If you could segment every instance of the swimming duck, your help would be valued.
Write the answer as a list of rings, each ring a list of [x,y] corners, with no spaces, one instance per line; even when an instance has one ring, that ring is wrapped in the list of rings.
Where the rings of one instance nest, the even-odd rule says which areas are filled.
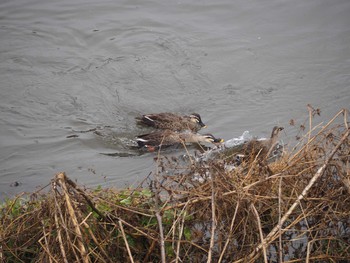
[[[148,126],[154,127],[158,129],[168,129],[174,131],[182,131],[189,130],[195,132],[199,131],[202,127],[203,128],[207,126],[202,122],[200,115],[196,113],[193,113],[188,116],[182,116],[172,113],[164,112],[166,113],[148,114],[137,117],[136,118],[139,124],[142,124]]]
[[[215,144],[223,142],[223,139],[216,138],[211,134],[203,134],[188,132],[177,132],[167,129],[165,130],[158,130],[151,133],[138,136],[136,140],[140,148],[145,147],[150,151],[154,151],[160,147],[166,147],[182,143],[197,143],[206,142]]]

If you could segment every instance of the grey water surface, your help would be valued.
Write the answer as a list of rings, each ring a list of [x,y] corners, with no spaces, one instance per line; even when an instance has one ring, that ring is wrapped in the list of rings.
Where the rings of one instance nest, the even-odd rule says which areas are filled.
[[[24,191],[32,191],[48,184],[56,172],[65,171],[68,176],[89,187],[98,185],[119,187],[138,184],[154,169],[154,153],[141,154],[129,147],[134,137],[147,131],[136,125],[134,119],[138,114],[167,111],[185,114],[199,112],[208,127],[205,131],[225,139],[240,136],[246,129],[258,136],[267,136],[274,125],[285,126],[285,136],[291,136],[296,129],[288,125],[290,119],[304,121],[307,117],[307,103],[321,109],[323,114],[314,121],[326,121],[342,108],[348,108],[350,99],[350,0],[293,0],[238,0],[196,1],[132,0],[122,1],[100,0],[96,1],[68,0],[53,1],[35,0],[2,0],[0,7],[0,199]]]

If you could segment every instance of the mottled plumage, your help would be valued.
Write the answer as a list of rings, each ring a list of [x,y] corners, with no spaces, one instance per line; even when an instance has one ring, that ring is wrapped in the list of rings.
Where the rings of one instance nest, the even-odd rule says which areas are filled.
[[[141,124],[159,129],[166,129],[174,131],[182,131],[189,130],[195,132],[199,131],[202,128],[207,126],[202,122],[200,115],[196,113],[192,113],[191,115],[187,116],[182,116],[172,113],[159,113],[155,114],[146,114],[136,118],[139,124]]]
[[[216,138],[210,134],[201,134],[189,132],[177,132],[169,130],[158,130],[151,133],[138,136],[136,140],[139,147],[146,147],[150,149],[150,150],[155,149],[161,147],[159,146],[165,147],[181,143],[197,143],[206,142],[216,144],[214,143],[219,143],[224,140]]]
[[[269,139],[265,140],[255,140],[255,139],[248,142],[243,146],[243,150],[245,155],[251,155],[255,156],[255,155],[259,154],[260,157],[268,157],[276,144],[279,136],[280,131],[281,131],[285,128],[276,126],[274,127],[273,127],[271,135]]]

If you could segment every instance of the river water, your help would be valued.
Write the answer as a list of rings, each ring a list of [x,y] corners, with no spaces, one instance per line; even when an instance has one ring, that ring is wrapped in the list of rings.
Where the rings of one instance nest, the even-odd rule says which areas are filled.
[[[341,109],[350,107],[350,0],[297,0],[293,1],[269,0],[166,1],[162,0],[93,1],[71,0],[52,1],[34,0],[2,0],[0,6],[0,199],[24,191],[32,191],[49,183],[56,172],[63,171],[80,184],[90,187],[99,185],[120,187],[136,184],[145,178],[154,168],[153,154],[139,154],[127,146],[136,135],[146,131],[136,125],[134,119],[138,114],[168,111],[184,114],[198,112],[208,127],[205,131],[225,139],[240,136],[245,129],[256,135],[268,135],[275,124],[285,126],[284,136],[293,136],[295,128],[288,125],[290,119],[304,121],[307,117],[306,105],[310,104],[323,110],[317,121],[325,121]]]

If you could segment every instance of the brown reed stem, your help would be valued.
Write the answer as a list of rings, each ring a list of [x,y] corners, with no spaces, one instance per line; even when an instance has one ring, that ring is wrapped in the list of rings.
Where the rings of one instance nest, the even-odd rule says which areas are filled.
[[[119,219],[118,223],[124,240],[124,242],[126,246],[130,261],[133,263],[134,263],[133,257],[128,243],[125,233],[122,222]]]
[[[262,230],[261,221],[258,212],[255,207],[253,203],[250,205],[253,212],[256,218],[258,226],[259,233],[261,241],[261,245],[263,253],[264,258],[264,262],[267,263],[268,263],[267,256],[266,247],[266,243],[263,234]]]
[[[182,237],[183,233],[185,218],[185,214],[182,213],[182,214],[181,218],[182,216],[181,224],[179,224],[179,234],[176,250],[176,256],[175,263],[179,263],[177,262],[181,261],[180,256],[180,247],[181,243],[180,241]]]
[[[66,177],[65,173],[60,173],[56,175],[56,179],[59,184],[62,188],[64,192],[64,196],[66,201],[68,212],[70,216],[70,218],[74,227],[75,232],[77,239],[78,246],[81,256],[83,262],[85,263],[89,263],[90,261],[89,257],[84,245],[82,238],[82,232],[81,232],[77,218],[75,214],[75,210],[71,201],[68,193],[68,189],[66,185]]]
[[[347,130],[348,128],[349,130],[348,121],[348,111],[350,110],[346,109],[342,109],[344,116],[344,124]]]
[[[158,224],[160,237],[160,245],[161,257],[161,261],[162,263],[166,263],[165,250],[165,246],[164,235],[163,231],[162,218],[158,210],[156,213],[155,213]]]
[[[211,233],[210,246],[209,246],[207,263],[213,262],[212,261],[212,256],[215,238],[216,222],[216,216],[215,209],[216,211],[215,200],[215,196],[214,177],[214,172],[212,172],[211,189],[212,189],[211,198],[211,209],[212,213],[211,218],[212,216]]]
[[[49,260],[50,263],[54,261],[54,262],[58,263],[59,262],[55,259],[50,251],[50,247],[48,243],[47,237],[49,234],[48,232],[47,234],[44,226],[43,224],[43,237],[38,240],[38,241],[41,246],[46,252],[48,256]],[[42,243],[42,241],[44,238],[45,244]]]
[[[95,206],[86,193],[75,184],[72,180],[67,177],[65,177],[65,182],[66,182],[72,187],[81,195],[82,195],[85,200],[90,207],[95,212],[102,218],[106,221],[109,221],[108,218],[105,217]]]
[[[64,263],[68,263],[68,261],[66,257],[66,253],[65,252],[63,243],[62,238],[62,233],[61,228],[58,221],[57,210],[56,210],[54,214],[54,218],[57,231],[58,238],[61,254],[62,258],[64,262]]]
[[[322,127],[320,131],[314,136],[310,139],[310,137],[308,141],[298,152],[297,151],[294,155],[290,160],[291,161],[295,159],[295,158],[299,156],[300,152],[304,151],[303,150],[303,149],[307,149],[312,142],[327,128],[340,116],[338,115],[345,114],[343,113],[347,110],[343,109],[337,113],[326,125]]]
[[[161,201],[160,198],[161,186],[159,178],[159,171],[157,170],[156,174],[155,187],[155,207],[156,211],[155,214],[158,225],[159,231],[159,238],[161,257],[161,261],[162,263],[166,263],[165,248],[164,232],[163,230],[162,217],[160,213],[160,205]],[[160,150],[158,153],[158,160],[160,160]],[[162,143],[164,139],[164,137],[163,136]],[[159,164],[157,167],[157,169],[159,168]]]
[[[237,202],[235,209],[234,215],[233,215],[230,226],[230,230],[229,234],[227,238],[224,246],[218,261],[218,263],[220,263],[222,260],[228,245],[231,240],[232,232],[234,224],[238,210],[239,206],[239,204],[241,203]]]
[[[57,189],[57,183],[56,176],[55,178],[52,182],[52,188],[55,192],[55,194],[53,195],[55,203],[56,213],[58,212],[61,223],[57,220],[56,228],[60,230],[62,234],[62,228],[63,228],[66,234],[66,237],[69,242],[66,242],[67,244],[68,245],[72,243],[72,242],[70,238],[69,228],[66,223],[60,206],[57,199],[57,195],[61,195],[60,194]],[[61,250],[62,256],[68,263],[68,261],[66,257],[66,253],[64,247],[63,248],[62,246],[63,250]],[[77,254],[76,253],[75,249],[73,249],[71,250],[76,258],[77,261],[79,261],[79,258]],[[63,243],[63,238],[62,240],[62,245]]]
[[[279,180],[278,197],[278,225],[281,225],[281,217],[282,213],[281,209],[282,197],[282,181],[283,177],[280,177]],[[281,228],[279,228],[279,262],[283,263],[283,256],[282,241],[282,237]]]
[[[309,128],[308,137],[308,141],[310,141],[312,129],[312,120],[313,116],[312,115],[313,109],[311,105],[309,103],[307,106],[309,114]],[[308,148],[308,143],[307,146]]]

